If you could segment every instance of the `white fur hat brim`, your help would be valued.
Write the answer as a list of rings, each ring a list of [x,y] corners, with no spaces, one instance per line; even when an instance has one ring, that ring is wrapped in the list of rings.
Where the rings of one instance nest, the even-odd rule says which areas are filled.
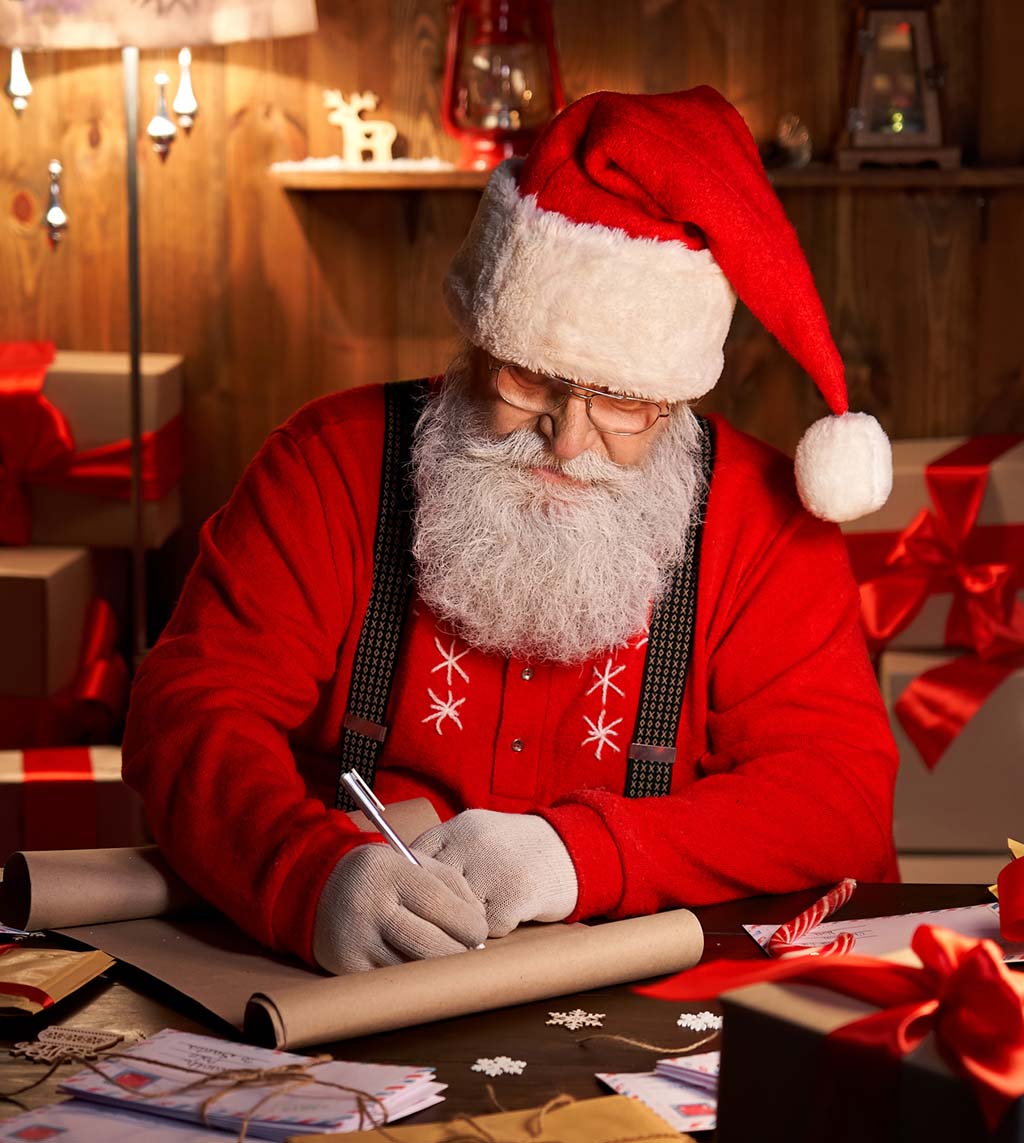
[[[723,367],[723,347],[735,307],[735,292],[708,250],[692,250],[680,242],[631,237],[621,230],[574,222],[562,214],[538,208],[535,196],[520,196],[516,178],[522,160],[512,158],[499,166],[490,178],[469,234],[449,269],[444,288],[446,303],[461,333],[498,359],[516,362],[529,368],[617,392],[663,401],[695,400],[715,386]]]

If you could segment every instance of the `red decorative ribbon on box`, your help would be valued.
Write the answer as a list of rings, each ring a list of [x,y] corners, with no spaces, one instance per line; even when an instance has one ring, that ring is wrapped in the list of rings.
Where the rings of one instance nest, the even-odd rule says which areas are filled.
[[[65,416],[42,395],[46,371],[54,356],[53,343],[42,342],[0,343],[0,544],[27,545],[31,535],[31,512],[26,488],[34,484],[111,499],[129,500],[131,493],[131,441],[124,439],[77,453]],[[183,470],[183,428],[180,414],[159,429],[142,435],[142,499],[160,500],[180,481]]]
[[[932,1031],[937,1049],[948,1066],[972,1086],[989,1129],[994,1129],[1015,1101],[1024,1095],[1024,976],[1011,973],[1003,963],[999,947],[993,941],[970,939],[936,926],[922,925],[913,933],[912,948],[922,963],[920,967],[857,955],[838,957],[800,957],[771,961],[724,960],[712,962],[634,991],[674,1002],[707,999],[753,983],[789,981],[817,985],[876,1006],[881,1010],[837,1028],[829,1038],[877,1050],[897,1061],[915,1048]]]
[[[47,698],[0,697],[0,748],[48,747],[110,741],[111,731],[124,712],[128,691],[128,673],[125,663],[116,652],[117,632],[116,619],[110,606],[105,600],[97,599],[92,602],[87,619],[79,668],[74,681],[63,690]]]
[[[1000,871],[997,882],[998,886],[1001,933],[1004,939],[1015,942],[1024,942],[1024,856],[1012,861]]]
[[[873,648],[881,649],[913,620],[931,593],[951,591],[952,600],[944,637],[948,646],[971,648],[974,652],[927,672],[913,681],[895,705],[896,715],[930,770],[1000,683],[1024,664],[1024,608],[1016,598],[1024,566],[1024,523],[976,528],[992,462],[1024,440],[1020,435],[1003,434],[970,439],[925,467],[925,479],[934,510],[922,509],[893,543],[891,533],[850,533],[845,538],[860,585],[863,624]]]

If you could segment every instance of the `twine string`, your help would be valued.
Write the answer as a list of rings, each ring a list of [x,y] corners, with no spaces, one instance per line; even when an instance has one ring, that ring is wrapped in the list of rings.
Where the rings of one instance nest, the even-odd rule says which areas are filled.
[[[714,1040],[719,1035],[716,1031],[686,1046],[662,1046],[620,1035],[605,1033],[597,1033],[586,1036],[576,1041],[580,1045],[593,1040],[610,1040],[647,1050],[675,1056],[690,1053]]]

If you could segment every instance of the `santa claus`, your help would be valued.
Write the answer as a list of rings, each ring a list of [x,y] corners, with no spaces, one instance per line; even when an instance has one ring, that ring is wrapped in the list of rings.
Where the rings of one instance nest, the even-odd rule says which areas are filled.
[[[443,378],[340,392],[309,404],[270,437],[227,504],[204,528],[199,558],[166,632],[140,668],[124,746],[126,779],[144,795],[154,835],[181,875],[258,939],[339,972],[456,952],[529,921],[620,917],[859,878],[894,876],[890,807],[897,760],[858,624],[858,599],[836,523],[880,507],[890,488],[889,443],[872,417],[847,411],[843,368],[805,260],[740,115],[707,87],[666,95],[590,94],[552,121],[527,158],[497,168],[445,284],[446,301],[466,344]],[[690,405],[715,384],[737,294],[813,378],[833,413],[807,432],[794,462]],[[419,866],[350,824],[337,777],[354,766],[384,802],[427,796],[443,821],[414,844]]]

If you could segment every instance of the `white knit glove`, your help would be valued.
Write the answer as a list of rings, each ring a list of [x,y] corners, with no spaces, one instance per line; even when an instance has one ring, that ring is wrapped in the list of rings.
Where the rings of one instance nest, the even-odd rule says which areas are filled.
[[[482,943],[488,932],[483,908],[463,877],[450,866],[423,857],[419,868],[385,844],[371,843],[355,847],[338,862],[325,885],[315,917],[313,952],[316,961],[329,972],[341,974],[466,951]]]
[[[541,817],[531,814],[504,813],[475,809],[462,812],[450,820],[425,832],[411,846],[421,859],[434,858],[461,874],[485,907],[489,936],[505,936],[525,920],[556,921],[566,918],[575,907],[579,890],[574,865],[557,832]]]

